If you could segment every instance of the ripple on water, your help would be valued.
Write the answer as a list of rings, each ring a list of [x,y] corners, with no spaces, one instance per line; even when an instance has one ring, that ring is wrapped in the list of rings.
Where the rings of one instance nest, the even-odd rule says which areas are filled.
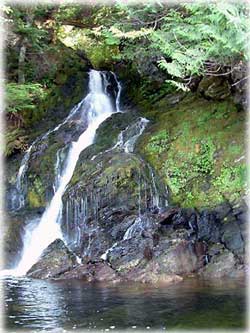
[[[35,280],[24,278],[6,278],[4,282],[5,290],[5,312],[7,329],[25,328],[35,330],[42,330],[53,329],[55,333],[58,328],[63,332],[80,329],[113,330],[125,329],[138,330],[143,329],[147,330],[156,329],[164,330],[168,328],[184,329],[197,328],[227,328],[236,329],[245,327],[246,317],[246,307],[245,286],[240,280],[216,285],[197,280],[189,280],[166,288],[136,284],[118,284],[111,286],[96,284],[88,284],[78,281],[68,281],[62,282]]]

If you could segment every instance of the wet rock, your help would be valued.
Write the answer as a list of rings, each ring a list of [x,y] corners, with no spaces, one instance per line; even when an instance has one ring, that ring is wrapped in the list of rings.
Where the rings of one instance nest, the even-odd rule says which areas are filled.
[[[168,285],[177,283],[183,280],[183,277],[180,276],[175,274],[167,274],[161,271],[161,270],[158,263],[154,262],[142,269],[138,268],[132,269],[129,273],[124,276],[125,279],[129,281],[154,284]]]
[[[229,222],[225,222],[222,227],[221,234],[222,234],[221,239],[222,243],[226,246],[225,247],[237,255],[241,257],[243,257],[244,256],[245,248],[244,240],[243,239],[239,225],[238,226],[237,220],[233,220]]]
[[[146,237],[147,231],[143,236],[143,230],[140,236],[140,233],[136,236],[131,238],[125,239],[121,241],[108,252],[107,259],[110,264],[114,267],[116,271],[124,273],[129,272],[133,268],[137,266],[142,263],[147,262],[154,256],[153,249],[154,244],[151,236]]]
[[[125,113],[114,113],[100,125],[96,132],[95,143],[89,148],[92,152],[92,156],[100,152],[108,149],[115,145],[117,141],[118,135],[130,125],[134,123],[138,117],[138,113],[135,109]],[[84,153],[81,155],[84,156]]]
[[[71,269],[77,264],[76,256],[68,249],[62,240],[57,239],[46,248],[43,252],[40,258],[37,263],[33,265],[27,273],[27,276],[34,278],[45,279],[53,278]]]
[[[184,276],[195,272],[204,265],[206,252],[207,249],[205,243],[201,242],[188,241],[189,235],[187,230],[179,230],[173,231],[171,235],[167,236],[159,236],[158,242],[154,245],[154,236],[156,233],[156,229],[151,229],[147,237],[143,236],[144,233],[138,234],[131,238],[118,243],[108,254],[107,259],[113,267],[121,274],[122,278],[128,280],[152,283],[164,282],[165,284],[176,282],[181,280],[183,275]]]
[[[204,259],[206,252],[206,247],[204,243],[200,242],[193,243],[193,242],[187,240],[188,236],[188,232],[185,230],[177,230],[172,233],[171,237],[164,237],[160,238],[158,245],[152,247],[152,245],[144,248],[144,257],[137,255],[136,261],[130,261],[130,266],[122,267],[122,278],[130,281],[134,281],[146,283],[158,283],[167,285],[169,284],[176,283],[182,280],[184,276],[189,275],[196,271],[204,265]],[[137,249],[141,252],[139,245]],[[120,265],[116,268],[119,269]]]
[[[95,263],[93,269],[94,273],[93,274],[93,280],[95,281],[102,282],[107,281],[118,282],[120,279],[117,273],[109,266],[105,263]]]
[[[133,224],[127,229],[124,235],[123,240],[119,242],[108,251],[107,256],[108,261],[117,271],[125,273],[129,271],[133,268],[137,266],[142,262],[146,262],[152,259],[153,255],[154,240],[153,236],[157,228],[157,226],[154,220],[145,214],[144,216],[135,219]]]
[[[207,279],[218,279],[226,277],[244,277],[245,273],[243,268],[242,266],[238,266],[237,262],[233,253],[227,250],[225,250],[221,253],[219,253],[213,257],[209,263],[202,269],[200,270],[199,274],[203,277]]]
[[[240,109],[241,109],[247,110],[248,105],[247,98],[248,94],[247,92],[248,86],[248,82],[247,78],[248,78],[247,74],[248,72],[247,63],[243,63],[241,60],[234,68],[234,71],[231,73],[232,87],[234,101],[239,108]]]
[[[186,275],[196,271],[204,265],[204,260],[206,253],[206,247],[205,243],[201,242],[196,242],[187,240],[188,236],[188,232],[184,230],[178,230],[172,234],[172,239],[164,239],[160,241],[154,252],[154,257],[151,262],[157,262],[159,266],[160,271],[169,274]]]
[[[64,279],[78,279],[83,280],[89,282],[116,282],[120,281],[120,278],[116,272],[106,263],[100,262],[96,262],[98,263],[93,263],[83,264],[78,266],[71,270],[60,275],[57,279],[61,280]]]
[[[148,239],[144,239],[139,241],[138,243],[138,239],[130,239],[122,241],[109,252],[108,256],[108,260],[112,266],[119,272],[123,272],[124,273],[129,271],[133,268],[139,265],[143,260],[149,258],[145,258],[145,248],[152,248],[153,244],[152,240]]]
[[[248,222],[247,224],[248,218],[248,207],[245,201],[243,199],[241,202],[233,206],[233,214],[237,222],[238,226],[240,229],[242,239],[244,242],[245,243],[247,238],[248,232]]]
[[[82,257],[86,257],[96,260],[109,248],[115,243],[122,240],[128,227],[135,221],[135,217],[151,209],[155,205],[154,200],[155,190],[152,179],[151,171],[147,164],[134,154],[124,153],[119,151],[107,151],[94,159],[86,160],[84,156],[80,158],[73,177],[63,197],[64,207],[63,212],[62,229],[68,244]]]
[[[89,282],[92,281],[92,277],[91,272],[89,269],[89,265],[85,264],[82,264],[78,265],[72,269],[69,270],[64,273],[60,274],[56,279],[57,280],[71,279],[75,279],[87,281]]]
[[[163,226],[171,225],[172,226],[174,230],[180,229],[184,229],[189,230],[190,234],[190,235],[194,233],[196,234],[198,232],[197,219],[197,215],[196,210],[192,209],[169,208],[163,213],[159,214],[160,216],[160,224]]]
[[[120,223],[114,224],[113,229],[112,227],[111,234],[112,238],[118,241],[121,241],[123,238],[126,232],[135,222],[135,220],[139,217],[136,215],[128,215],[130,216],[126,216],[122,219],[122,223]]]
[[[215,218],[218,220],[223,221],[228,216],[233,214],[233,210],[232,207],[229,202],[225,202],[217,206],[214,210]]]
[[[208,254],[209,258],[210,258],[217,255],[221,254],[225,250],[225,246],[224,245],[220,243],[215,243],[217,244],[214,244],[210,246],[209,245]]]
[[[198,234],[198,239],[203,240],[207,242],[211,242],[216,243],[220,242],[220,226],[221,224],[219,220],[217,220],[215,214],[212,212],[204,210],[199,215],[197,220]]]

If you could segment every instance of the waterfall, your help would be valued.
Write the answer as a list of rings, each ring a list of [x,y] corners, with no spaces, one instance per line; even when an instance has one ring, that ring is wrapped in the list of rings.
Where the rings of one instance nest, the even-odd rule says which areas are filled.
[[[57,238],[63,238],[59,222],[62,209],[62,197],[67,185],[70,181],[80,154],[84,149],[93,143],[96,131],[100,124],[114,112],[118,110],[112,107],[112,103],[109,97],[105,92],[103,73],[93,70],[91,70],[89,74],[89,93],[81,103],[83,104],[83,110],[87,113],[88,121],[88,127],[80,136],[77,141],[72,142],[65,161],[64,163],[63,170],[60,170],[60,176],[56,176],[54,187],[55,191],[53,198],[46,209],[38,225],[31,232],[30,242],[25,242],[22,257],[16,269],[12,272],[17,275],[24,275],[39,258],[45,248]],[[26,156],[24,165],[22,170],[25,170],[25,166],[27,163],[28,158]],[[56,167],[59,171],[58,164],[59,155],[58,155]],[[53,131],[57,130],[62,124],[53,129]],[[26,233],[30,233],[30,230],[26,229]],[[27,154],[30,154],[32,147]]]
[[[155,177],[153,170],[149,165],[150,173],[151,173],[152,185],[152,204],[153,208],[155,208],[159,210],[160,208],[160,197],[156,186]],[[166,206],[168,204],[167,202]]]
[[[117,85],[116,103],[116,106],[117,112],[121,112],[120,107],[120,97],[122,88],[120,83],[117,79],[116,75],[112,72],[110,73],[112,73]]]
[[[16,211],[22,208],[25,204],[25,199],[26,191],[25,180],[27,169],[28,171],[30,157],[33,150],[36,145],[44,140],[52,133],[57,131],[72,118],[73,115],[82,108],[84,102],[84,98],[74,107],[73,108],[69,114],[64,120],[63,122],[58,125],[54,128],[48,131],[44,134],[36,139],[30,146],[26,152],[21,162],[21,164],[18,172],[16,181],[15,186],[16,191],[14,195],[14,199],[12,201],[11,206],[11,210],[15,210]]]

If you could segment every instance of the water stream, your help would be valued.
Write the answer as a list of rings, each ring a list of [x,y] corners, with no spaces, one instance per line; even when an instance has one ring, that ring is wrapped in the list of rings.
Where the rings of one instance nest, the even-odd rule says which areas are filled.
[[[77,105],[73,107],[69,114],[64,120],[63,122],[59,124],[54,128],[48,131],[44,134],[43,135],[38,137],[30,146],[24,155],[21,162],[20,168],[19,168],[16,181],[15,186],[16,191],[12,194],[12,201],[10,209],[16,211],[22,208],[25,204],[26,189],[26,185],[25,181],[31,155],[33,151],[37,144],[45,140],[52,133],[57,131],[72,118],[75,114],[77,112],[83,107],[84,101],[86,99],[82,99]]]

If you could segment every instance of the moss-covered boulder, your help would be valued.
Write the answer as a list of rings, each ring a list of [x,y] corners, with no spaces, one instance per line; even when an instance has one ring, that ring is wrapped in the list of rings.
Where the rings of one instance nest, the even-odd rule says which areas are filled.
[[[172,203],[185,207],[213,207],[225,201],[235,202],[245,194],[246,180],[245,112],[238,112],[232,100],[229,98],[224,101],[215,101],[203,99],[193,94],[184,98],[176,105],[172,107],[163,99],[151,107],[154,114],[154,123],[141,137],[139,144],[139,151],[158,173],[162,181],[170,190]]]
[[[209,77],[204,77],[199,84],[198,88],[198,92],[205,97],[209,99],[218,100],[223,100],[230,96],[231,92],[230,86],[228,80],[224,79],[223,77],[213,76],[207,76]]]

